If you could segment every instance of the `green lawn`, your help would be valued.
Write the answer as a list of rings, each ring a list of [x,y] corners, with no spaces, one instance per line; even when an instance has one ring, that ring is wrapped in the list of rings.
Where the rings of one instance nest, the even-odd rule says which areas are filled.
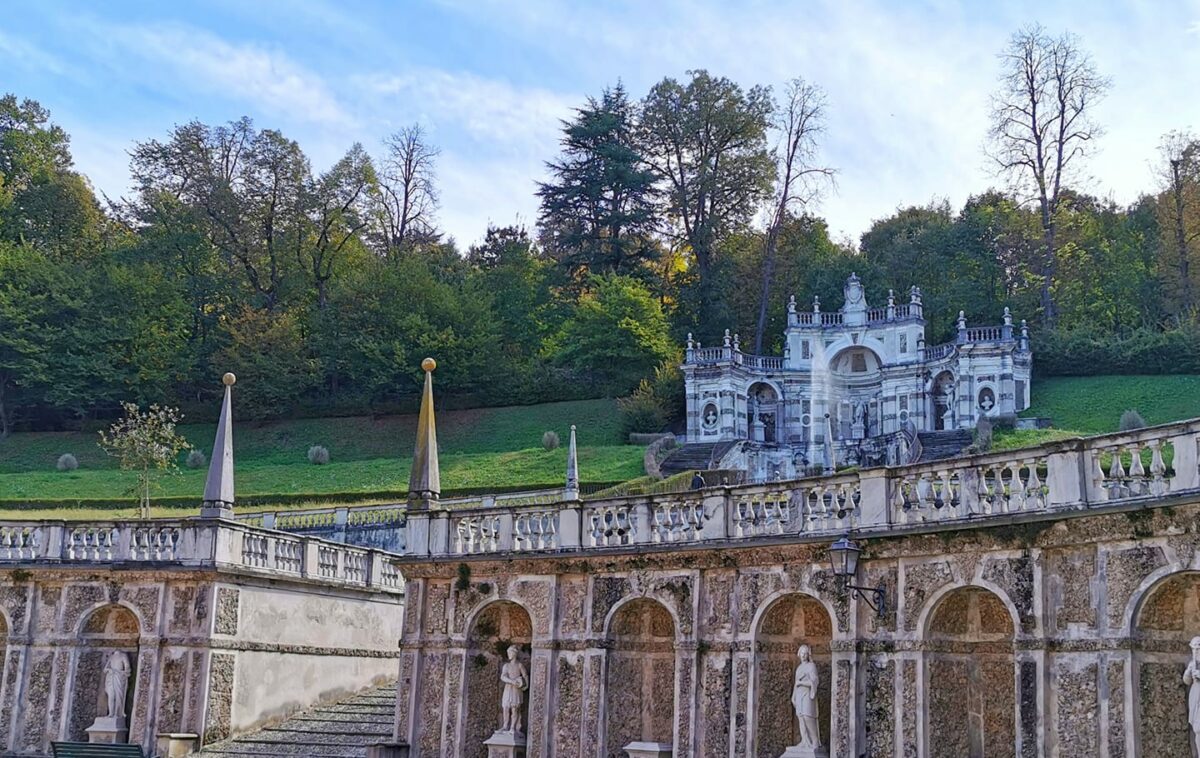
[[[1120,417],[1125,410],[1137,410],[1150,426],[1200,416],[1200,375],[1163,375],[1159,376],[1115,376],[1047,378],[1033,382],[1032,406],[1022,416],[1051,418],[1055,428],[1044,430],[1007,431],[997,430],[993,449],[1007,449],[1030,446],[1062,438],[1099,434],[1117,431]]]
[[[530,406],[443,412],[437,415],[443,491],[532,488],[562,485],[569,425],[578,425],[581,479],[586,483],[626,481],[642,475],[642,448],[622,444],[619,415],[613,400],[594,400]],[[416,421],[414,415],[237,423],[235,431],[238,498],[245,508],[286,497],[290,508],[302,503],[394,501],[406,488]],[[131,480],[97,447],[95,433],[20,433],[0,442],[0,506],[40,503],[39,510],[20,510],[26,517],[117,515],[132,515]],[[1122,411],[1136,408],[1151,425],[1200,415],[1200,376],[1113,376],[1045,379],[1034,382],[1033,406],[1023,415],[1052,417],[1054,430],[996,432],[995,449],[1029,446],[1053,439],[1115,431]],[[156,497],[175,499],[157,513],[193,513],[203,487],[204,470],[185,470],[164,478]],[[208,452],[214,432],[213,425],[188,425],[181,430],[194,445]],[[315,443],[329,448],[332,462],[322,467],[307,463],[306,450]],[[81,465],[76,472],[57,472],[54,465],[60,453],[74,453]],[[550,452],[541,448],[542,433],[556,430],[564,446]],[[51,502],[62,506],[54,510],[45,509]]]
[[[580,473],[583,483],[621,481],[642,475],[642,448],[621,444],[619,416],[613,401],[595,400],[520,407],[443,412],[437,416],[443,490],[559,486],[563,482],[570,424],[578,426]],[[238,498],[247,505],[267,495],[346,495],[346,500],[369,500],[372,494],[403,492],[407,485],[416,420],[413,415],[377,418],[306,419],[288,422],[240,423],[235,426]],[[96,446],[96,435],[84,433],[31,433],[14,435],[0,443],[0,503],[125,499],[132,479]],[[185,470],[164,477],[156,496],[198,498],[203,488],[204,470]],[[208,452],[214,432],[212,425],[183,426],[181,432],[195,445]],[[306,451],[314,443],[329,448],[332,462],[320,467],[307,462]],[[59,454],[74,453],[81,465],[75,472],[57,472],[54,467]],[[549,429],[559,433],[563,446],[549,452],[541,447],[542,434]]]

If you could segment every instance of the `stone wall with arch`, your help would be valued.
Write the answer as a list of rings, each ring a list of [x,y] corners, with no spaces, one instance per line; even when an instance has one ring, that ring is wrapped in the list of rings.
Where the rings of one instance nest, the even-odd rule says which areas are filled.
[[[128,607],[112,602],[93,609],[81,619],[78,637],[79,644],[73,664],[73,677],[67,734],[72,741],[88,741],[86,730],[98,716],[106,713],[108,705],[104,693],[104,671],[107,660],[112,653],[119,652],[127,655],[130,668],[125,700],[121,705],[123,712],[132,717],[134,713],[138,686],[147,687],[139,670],[139,643],[142,631],[140,619]]]
[[[458,709],[446,663],[468,654],[470,616],[486,603],[509,599],[529,609],[531,628],[530,669],[546,671],[544,707],[539,708],[531,692],[529,758],[611,755],[636,733],[605,727],[611,722],[643,726],[642,682],[652,681],[653,699],[666,719],[665,681],[671,680],[671,726],[638,733],[671,740],[678,757],[779,755],[793,738],[790,687],[797,643],[810,644],[821,675],[822,728],[830,755],[917,758],[982,755],[1021,758],[1176,756],[1189,733],[1182,673],[1190,654],[1186,644],[1200,629],[1200,503],[1116,513],[1082,510],[985,529],[969,524],[935,530],[916,526],[854,536],[864,549],[858,584],[884,587],[887,605],[879,615],[831,574],[826,551],[830,540],[803,535],[691,549],[652,544],[558,555],[520,554],[464,557],[472,581],[464,589],[456,563],[409,559],[409,594],[419,606],[403,633],[398,733],[422,756],[448,755],[441,722],[446,704]],[[649,656],[621,658],[640,646]]]
[[[1189,722],[1187,698],[1180,697],[1184,672],[1192,658],[1189,642],[1200,634],[1200,571],[1175,571],[1156,581],[1142,596],[1133,618],[1133,674],[1136,699],[1136,731],[1138,741],[1145,755],[1190,755],[1193,740],[1191,729],[1181,728]]]
[[[528,613],[521,605],[509,600],[498,600],[485,605],[475,614],[470,626],[463,681],[463,696],[465,721],[461,730],[462,738],[461,748],[458,754],[468,758],[487,758],[488,752],[483,742],[501,725],[501,695],[500,670],[506,661],[508,648],[515,645],[520,651],[520,658],[527,669],[532,651],[532,622]],[[522,722],[528,725],[529,692],[525,693]]]
[[[993,592],[979,586],[962,586],[939,597],[926,624],[925,691],[929,694],[926,733],[929,737],[929,755],[933,758],[1015,758],[1016,740],[1016,678],[1013,652],[1014,622],[1003,601]]]
[[[657,600],[638,596],[616,607],[610,617],[606,635],[607,647],[604,710],[605,755],[609,758],[623,758],[625,745],[636,741],[673,743],[675,730],[676,672],[676,627],[670,612]]]
[[[751,712],[755,717],[753,755],[763,758],[776,758],[789,746],[798,741],[797,721],[791,699],[798,650],[801,645],[808,645],[818,668],[821,686],[817,696],[819,725],[824,743],[828,745],[831,733],[831,694],[832,670],[831,657],[832,621],[827,610],[817,599],[802,593],[791,592],[774,599],[759,618],[755,638],[755,652]]]

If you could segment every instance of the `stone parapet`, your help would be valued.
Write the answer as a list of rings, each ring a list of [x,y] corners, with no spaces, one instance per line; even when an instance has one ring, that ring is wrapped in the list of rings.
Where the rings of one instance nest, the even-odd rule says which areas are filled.
[[[828,476],[735,487],[718,487],[656,495],[517,505],[498,502],[485,506],[442,508],[407,515],[404,557],[467,557],[497,554],[558,553],[638,551],[654,545],[684,546],[833,537],[850,532],[866,536],[1034,521],[1078,511],[1131,510],[1154,502],[1200,494],[1200,419],[1127,432],[1066,440],[1038,446],[905,466],[848,471]]]
[[[0,521],[0,566],[18,568],[25,564],[42,569],[54,567],[102,568],[107,567],[136,567],[214,569],[225,572],[283,578],[397,594],[403,593],[403,580],[390,553],[218,519],[181,519],[175,520],[91,521]]]

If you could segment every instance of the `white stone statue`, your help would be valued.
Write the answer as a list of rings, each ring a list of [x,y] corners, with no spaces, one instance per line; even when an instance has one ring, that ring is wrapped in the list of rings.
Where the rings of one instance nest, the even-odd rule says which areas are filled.
[[[104,670],[104,688],[107,704],[107,718],[122,720],[126,717],[125,706],[126,695],[131,669],[128,655],[124,652],[114,651],[107,658]]]
[[[819,682],[819,675],[816,665],[811,658],[811,651],[808,645],[801,645],[798,651],[799,664],[796,668],[792,696],[792,702],[799,725],[799,739],[798,747],[818,747],[820,743],[818,722],[817,693]]]
[[[502,668],[500,677],[504,688],[502,696],[502,702],[503,724],[500,731],[516,734],[521,734],[523,729],[521,712],[524,701],[524,692],[529,686],[527,671],[524,666],[518,659],[518,647],[510,646],[507,651],[508,660]]]
[[[1190,643],[1192,657],[1183,675],[1183,683],[1189,687],[1188,696],[1188,717],[1192,732],[1195,755],[1200,756],[1200,636],[1193,638]]]

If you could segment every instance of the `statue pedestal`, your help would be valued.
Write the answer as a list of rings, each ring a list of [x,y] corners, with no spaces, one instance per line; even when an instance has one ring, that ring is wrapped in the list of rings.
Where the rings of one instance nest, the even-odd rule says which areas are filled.
[[[781,754],[780,758],[828,758],[828,751],[823,747],[804,746],[797,745],[789,747]]]
[[[526,742],[526,736],[522,733],[516,733],[508,731],[498,730],[484,743],[488,748],[488,758],[525,758]]]
[[[122,717],[113,717],[103,716],[97,718],[93,724],[85,730],[88,735],[88,743],[113,744],[126,744],[128,737],[128,729],[126,719]]]
[[[623,748],[628,758],[673,758],[673,746],[668,743],[646,742],[634,742],[627,745]]]

